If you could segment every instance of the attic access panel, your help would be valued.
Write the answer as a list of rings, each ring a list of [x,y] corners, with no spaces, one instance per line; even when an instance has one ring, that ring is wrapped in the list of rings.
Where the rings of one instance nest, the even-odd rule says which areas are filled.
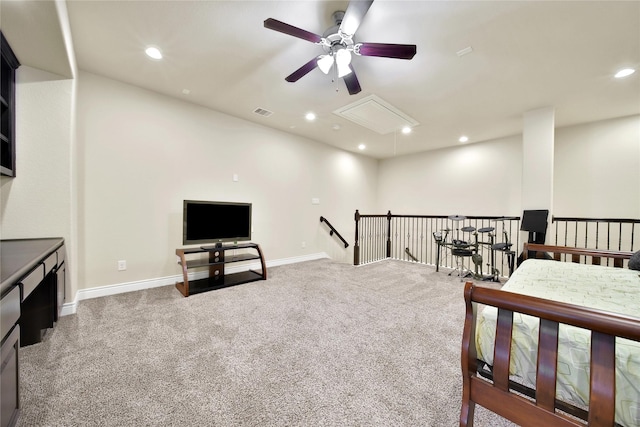
[[[359,125],[383,135],[396,131],[406,126],[413,127],[420,123],[390,104],[375,95],[370,95],[350,104],[349,104],[334,111],[334,114],[349,120]]]

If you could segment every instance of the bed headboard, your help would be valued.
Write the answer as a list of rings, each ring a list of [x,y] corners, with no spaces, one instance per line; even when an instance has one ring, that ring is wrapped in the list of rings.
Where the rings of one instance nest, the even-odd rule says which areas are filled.
[[[577,263],[581,263],[581,257],[584,257],[582,263],[586,263],[587,259],[591,258],[591,264],[602,265],[603,259],[612,259],[614,267],[622,268],[624,265],[624,260],[630,259],[634,252],[592,249],[578,248],[563,246],[555,246],[529,243],[525,243],[523,249],[523,259],[532,258],[536,258],[536,252],[542,252],[553,253],[552,258],[560,262],[562,254],[571,255],[571,262]]]

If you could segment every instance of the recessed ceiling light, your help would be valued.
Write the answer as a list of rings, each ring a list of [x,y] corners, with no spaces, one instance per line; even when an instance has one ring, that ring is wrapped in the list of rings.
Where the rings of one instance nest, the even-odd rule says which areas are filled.
[[[359,144],[358,147],[358,149],[363,150],[367,147],[366,146],[365,144]]]
[[[341,129],[341,126],[338,124],[334,124],[332,127],[333,130],[337,131]]]
[[[160,50],[156,47],[151,46],[146,48],[145,52],[150,58],[155,59],[157,60],[162,59],[163,56]]]
[[[403,134],[408,134],[412,132],[412,129],[410,127],[406,126],[404,127],[403,127],[401,131],[402,131]]]
[[[310,112],[305,115],[306,120],[311,121],[315,120],[316,119],[316,115],[312,112]]]
[[[459,142],[463,143],[468,141],[469,139],[468,137],[463,135],[459,138]]]
[[[634,69],[628,68],[624,68],[626,69],[622,69],[616,73],[614,77],[617,78],[621,78],[626,77],[634,73],[635,71]]]

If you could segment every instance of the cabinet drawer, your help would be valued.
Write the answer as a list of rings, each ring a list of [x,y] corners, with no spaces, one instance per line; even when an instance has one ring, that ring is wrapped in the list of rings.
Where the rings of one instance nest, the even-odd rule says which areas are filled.
[[[24,301],[42,281],[44,278],[44,264],[39,264],[36,268],[19,282],[22,287],[22,300]]]
[[[4,338],[6,335],[17,322],[20,316],[20,291],[19,286],[14,286],[12,290],[4,296],[0,302],[0,310],[1,322],[0,326],[1,332],[1,338]]]
[[[19,383],[19,372],[18,359],[19,345],[20,327],[16,326],[5,342],[1,345],[0,356],[1,366],[0,373],[1,387],[2,393],[0,396],[1,407],[0,416],[0,426],[5,427],[15,425],[18,417],[20,408]]]
[[[45,277],[49,272],[53,270],[57,263],[57,254],[53,252],[50,256],[45,259],[43,263],[44,265],[44,269],[45,269],[44,273]]]
[[[58,265],[62,264],[65,260],[65,246],[63,245],[56,251],[57,257],[57,263]]]

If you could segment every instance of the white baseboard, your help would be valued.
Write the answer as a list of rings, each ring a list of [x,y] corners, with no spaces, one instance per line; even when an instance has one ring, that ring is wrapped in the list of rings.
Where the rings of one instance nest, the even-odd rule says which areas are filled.
[[[284,265],[316,260],[326,258],[330,258],[328,254],[324,252],[319,252],[321,253],[317,253],[300,256],[279,259],[268,261],[266,263],[268,267],[274,267]],[[256,263],[252,268],[260,268],[260,264]]]
[[[61,317],[73,314],[76,314],[78,302],[77,295],[76,293],[76,299],[72,302],[63,304],[60,314]]]
[[[64,316],[76,313],[79,301],[106,296],[164,286],[173,285],[177,282],[182,281],[182,275],[171,276],[137,281],[82,289],[77,292],[74,301],[63,304],[60,316]],[[306,255],[272,260],[266,262],[267,268],[289,264],[315,260],[329,257],[325,252]],[[234,273],[254,269],[261,269],[261,265],[258,261],[236,265],[229,265],[224,269],[229,273]],[[195,280],[206,277],[209,273],[206,271],[198,271],[200,272],[189,273],[189,280]]]

